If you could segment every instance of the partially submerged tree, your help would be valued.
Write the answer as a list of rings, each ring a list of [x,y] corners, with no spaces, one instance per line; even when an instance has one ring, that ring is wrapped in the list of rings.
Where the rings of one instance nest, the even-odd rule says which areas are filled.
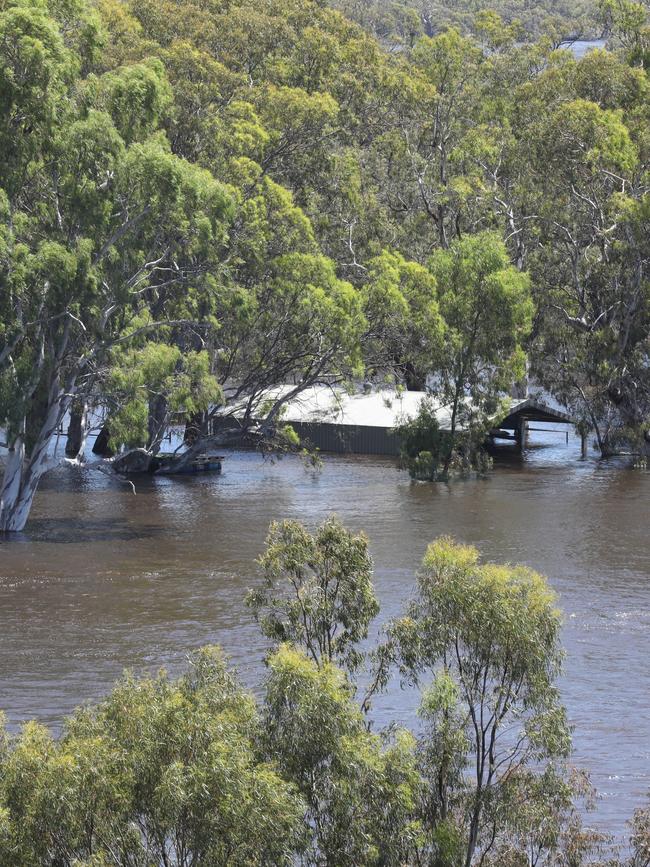
[[[538,310],[532,356],[533,374],[593,433],[603,457],[621,449],[641,451],[648,426],[649,399],[647,330],[648,286],[647,118],[648,80],[644,70],[629,66],[613,53],[593,50],[578,62],[565,55],[552,56],[546,69],[533,80],[519,85],[519,109],[513,116],[514,143],[501,170],[512,215],[511,242],[521,250],[522,264],[530,273]]]
[[[357,645],[367,637],[369,626],[379,609],[372,581],[373,568],[366,537],[362,534],[352,534],[334,517],[324,522],[313,535],[298,521],[273,522],[270,527],[265,551],[260,561],[265,573],[265,587],[249,591],[247,601],[266,636],[277,643],[288,642],[303,648],[315,664],[335,663],[353,671],[358,667],[363,657]]]
[[[208,266],[214,271],[223,247],[231,200],[224,187],[206,172],[172,155],[163,136],[150,136],[166,101],[167,85],[160,63],[114,73],[77,94],[74,74],[80,60],[44,7],[9,6],[1,13],[0,24],[8,34],[0,73],[7,96],[0,134],[20,137],[16,124],[33,110],[34,122],[21,145],[3,165],[1,204],[3,217],[2,264],[2,348],[0,352],[0,410],[7,456],[0,494],[0,531],[23,529],[41,476],[51,466],[50,443],[75,398],[88,393],[108,363],[110,350],[175,318],[179,289],[204,283]],[[151,106],[140,106],[138,125],[131,120],[131,89],[148,94]],[[139,132],[146,140],[133,140]]]
[[[60,459],[52,453],[53,439],[70,411],[69,458],[82,456],[88,403],[106,410],[113,444],[140,446],[144,462],[154,455],[171,417],[195,422],[195,450],[202,449],[208,428],[208,408],[224,403],[234,405],[238,428],[272,440],[278,432],[283,404],[311,384],[345,381],[361,369],[360,339],[366,327],[358,292],[337,276],[333,263],[320,254],[308,219],[293,203],[291,194],[267,177],[252,157],[268,138],[249,104],[230,105],[225,117],[217,119],[207,93],[210,120],[190,133],[195,117],[177,106],[161,60],[136,54],[127,65],[88,75],[86,59],[100,43],[90,27],[83,51],[60,7],[9,5],[0,15],[4,35],[0,72],[6,97],[0,134],[9,144],[0,175],[0,281],[0,419],[6,456],[0,496],[0,531],[23,529],[41,476]],[[217,82],[229,87],[225,70],[178,46],[164,54],[178,87],[180,73],[210,75],[212,100]],[[170,139],[190,156],[197,156],[239,187],[226,187],[209,172],[171,152]],[[114,27],[131,27],[126,17],[102,7]],[[294,388],[273,399],[268,388],[289,382]],[[135,27],[126,42],[144,50]]]
[[[145,339],[114,350],[111,354],[105,389],[109,410],[106,420],[113,448],[117,450],[123,445],[136,448],[142,446],[153,456],[159,451],[163,437],[173,421],[179,422],[205,411],[213,404],[221,400],[222,392],[215,376],[210,372],[211,364],[207,351],[181,351],[177,340],[165,343]]]
[[[485,472],[491,467],[491,460],[484,447],[484,426],[476,426],[467,430],[457,430],[454,436],[447,430],[441,430],[438,415],[440,408],[432,396],[423,398],[415,416],[403,418],[394,430],[400,444],[400,461],[402,466],[407,469],[412,479],[420,481],[447,480],[451,472],[465,474],[472,471]]]
[[[455,438],[459,429],[474,448],[482,442],[490,422],[515,381],[523,376],[525,369],[523,343],[530,329],[533,310],[528,277],[511,265],[505,246],[493,233],[482,233],[453,242],[448,250],[439,250],[432,257],[430,267],[437,281],[440,310],[446,324],[444,348],[432,390],[448,408],[448,429],[452,443],[446,454],[443,469],[446,475],[452,463],[456,446]]]

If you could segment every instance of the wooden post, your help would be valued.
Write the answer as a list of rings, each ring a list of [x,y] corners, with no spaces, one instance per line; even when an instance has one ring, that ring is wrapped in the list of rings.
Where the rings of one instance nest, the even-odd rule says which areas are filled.
[[[523,418],[518,418],[515,430],[515,438],[517,446],[520,451],[523,451],[526,443],[527,431],[527,421]]]

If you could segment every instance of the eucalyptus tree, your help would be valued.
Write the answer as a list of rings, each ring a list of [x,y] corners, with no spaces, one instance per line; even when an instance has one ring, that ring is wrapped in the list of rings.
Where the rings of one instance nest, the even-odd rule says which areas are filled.
[[[243,434],[254,429],[262,437],[273,437],[281,422],[285,405],[310,386],[346,383],[363,370],[361,339],[365,329],[365,320],[359,295],[352,285],[338,278],[333,263],[321,255],[295,252],[279,256],[270,262],[267,277],[251,286],[236,284],[225,293],[220,321],[224,336],[217,353],[217,369],[222,382],[226,403],[218,410],[220,419],[235,425]],[[282,383],[288,387],[278,391],[274,388]]]
[[[294,784],[282,779],[276,768],[259,756],[260,718],[252,697],[244,693],[227,668],[218,648],[205,648],[191,655],[187,673],[174,681],[164,672],[153,678],[123,677],[97,706],[79,709],[67,720],[61,736],[55,739],[43,725],[28,722],[15,736],[3,735],[0,757],[0,863],[5,867],[31,867],[57,864],[130,865],[156,865],[236,867],[291,865],[303,846],[305,805]]]
[[[641,66],[647,70],[650,64],[650,24],[647,4],[630,0],[599,0],[598,7],[604,30],[608,34],[611,47],[622,50],[627,61],[634,65]]]
[[[485,429],[514,382],[525,373],[525,357],[523,345],[531,326],[533,307],[528,276],[512,266],[503,242],[493,233],[481,233],[454,241],[449,248],[436,251],[431,259],[430,268],[437,282],[439,308],[445,324],[445,340],[441,359],[436,369],[436,381],[434,388],[448,407],[450,447],[444,463],[444,473],[448,471],[455,457],[454,450],[463,451],[453,439],[461,429],[466,441],[462,448],[474,448],[484,437]]]
[[[409,389],[421,390],[425,388],[427,375],[438,367],[445,339],[445,322],[440,312],[436,279],[429,270],[416,262],[407,261],[400,253],[385,249],[380,255],[370,260],[361,290],[368,327],[363,340],[365,358],[369,374],[394,374],[399,382],[404,381]]]
[[[297,520],[271,523],[264,553],[260,559],[264,572],[265,586],[249,591],[247,601],[266,636],[276,643],[289,642],[304,649],[309,658],[318,666],[334,663],[354,672],[364,658],[357,646],[367,637],[369,626],[379,609],[372,581],[373,565],[368,549],[368,541],[364,535],[351,533],[333,516],[322,524],[313,535]]]
[[[524,264],[531,274],[539,313],[536,331],[534,368],[541,381],[593,430],[603,456],[631,443],[636,449],[647,431],[648,414],[647,339],[648,195],[647,172],[647,75],[643,70],[629,67],[613,54],[594,50],[578,63],[563,55],[553,58],[543,73],[520,89],[513,123],[516,145],[508,172],[518,189],[514,232],[525,249]]]
[[[172,422],[181,418],[188,420],[208,411],[213,404],[221,401],[223,392],[211,370],[212,365],[209,353],[204,350],[180,349],[178,338],[162,343],[166,329],[161,329],[158,340],[137,338],[113,348],[109,356],[109,364],[102,382],[102,393],[107,413],[105,425],[110,434],[111,451],[119,451],[122,446],[129,448],[144,448],[151,456],[155,456]]]
[[[519,28],[521,40],[534,40],[552,35],[558,42],[588,38],[595,38],[601,34],[601,26],[598,3],[591,0],[570,3],[565,0],[547,0],[531,5],[519,0],[493,0],[488,4],[472,2],[472,0],[402,0],[387,8],[377,0],[362,3],[357,0],[336,0],[336,6],[373,33],[387,46],[409,44],[422,35],[432,37],[454,26],[465,34],[475,34],[477,13],[486,8],[493,10],[504,20],[505,25],[515,24]]]
[[[422,769],[430,784],[425,811],[432,833],[433,852],[442,851],[452,864],[483,863],[506,827],[508,810],[516,811],[513,789],[528,771],[566,757],[570,748],[569,730],[556,685],[562,658],[560,639],[561,616],[555,606],[555,597],[542,576],[523,566],[480,564],[477,550],[443,537],[428,547],[417,582],[417,595],[404,616],[391,624],[388,631],[403,675],[419,684],[431,682],[424,694],[421,713],[427,726],[422,743]]]
[[[183,303],[182,287],[203,287],[207,293],[215,290],[215,276],[223,247],[231,206],[227,190],[206,172],[171,154],[164,135],[154,133],[170,96],[161,64],[147,63],[79,84],[80,57],[45,6],[8,4],[0,14],[0,31],[3,35],[0,76],[5,99],[0,135],[9,143],[0,181],[2,188],[2,345],[0,351],[0,406],[7,455],[0,495],[0,530],[22,530],[40,479],[51,464],[50,443],[74,399],[103,375],[110,349],[144,333],[155,334],[160,323],[192,326]]]
[[[401,248],[411,257],[424,262],[435,246],[445,247],[463,232],[475,230],[482,218],[479,204],[483,173],[466,152],[481,146],[482,136],[477,123],[480,93],[477,83],[483,58],[481,48],[473,39],[462,37],[458,31],[451,29],[433,38],[424,37],[417,42],[409,56],[410,66],[399,91],[393,94],[393,116],[387,130],[372,143],[373,169],[380,187],[377,194],[393,220],[404,227],[406,245]]]
[[[332,228],[325,231],[314,192],[329,183],[332,154],[342,133],[340,110],[352,124],[352,107],[362,88],[352,75],[350,53],[372,43],[360,30],[327,10],[317,11],[303,2],[281,11],[270,1],[252,12],[245,3],[233,6],[227,14],[214,7],[175,3],[176,15],[169,17],[164,3],[152,0],[144,4],[125,5],[117,28],[112,6],[101,6],[114,41],[110,51],[120,58],[136,43],[136,57],[153,51],[165,66],[173,92],[173,106],[163,125],[176,152],[196,160],[229,185],[234,204],[226,257],[228,278],[213,313],[219,328],[210,342],[211,371],[222,384],[223,401],[218,413],[244,435],[253,428],[273,437],[284,402],[311,384],[345,382],[362,371],[361,339],[366,329],[360,299],[350,283],[340,278],[346,273],[321,253],[331,245]],[[271,388],[288,382],[293,388],[279,400],[272,399]],[[205,414],[199,427],[204,434],[208,428]],[[272,47],[267,43],[273,26],[276,30]],[[258,22],[252,30],[242,15]],[[283,57],[283,63],[271,62],[272,56]],[[346,87],[340,83],[344,63]],[[359,55],[364,68],[373,66]]]
[[[388,740],[368,731],[365,719],[353,697],[353,691],[344,673],[330,662],[317,663],[289,645],[282,645],[269,657],[263,718],[263,749],[285,778],[296,786],[305,803],[304,823],[309,832],[308,843],[297,862],[308,867],[399,867],[406,863],[416,863],[421,828],[415,813],[420,786],[412,734],[398,728]]]

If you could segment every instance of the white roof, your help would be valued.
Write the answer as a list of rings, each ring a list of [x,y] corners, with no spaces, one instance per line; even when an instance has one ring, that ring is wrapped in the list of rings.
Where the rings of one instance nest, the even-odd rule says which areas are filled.
[[[351,394],[341,387],[312,386],[301,391],[299,395],[287,401],[282,410],[281,419],[289,423],[326,423],[347,426],[364,426],[386,428],[394,427],[409,417],[416,416],[423,398],[433,399],[429,393],[421,391],[399,391],[389,388]],[[283,385],[268,389],[259,403],[278,400],[294,389],[294,385]],[[441,426],[449,422],[449,410],[441,405],[436,415]],[[239,411],[235,405],[235,416]]]
[[[399,390],[388,388],[350,394],[342,387],[319,386],[308,387],[297,396],[289,400],[283,408],[281,418],[288,423],[325,423],[346,426],[364,426],[390,429],[417,415],[422,400],[426,398],[434,409],[440,430],[448,430],[450,423],[450,407],[443,404],[429,392]],[[509,412],[525,407],[538,408],[555,416],[557,421],[561,421],[563,414],[553,410],[541,403],[532,399],[512,399]],[[278,400],[295,389],[294,385],[282,385],[269,389],[263,396],[263,402]],[[238,414],[236,406],[234,414]]]

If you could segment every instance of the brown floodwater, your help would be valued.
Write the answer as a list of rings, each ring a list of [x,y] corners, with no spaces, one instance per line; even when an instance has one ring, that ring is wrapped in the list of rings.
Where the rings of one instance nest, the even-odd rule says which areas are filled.
[[[620,836],[633,809],[645,803],[650,777],[650,548],[648,533],[649,474],[591,460],[580,462],[578,444],[555,434],[535,434],[537,444],[524,456],[499,459],[490,477],[444,485],[414,484],[388,460],[328,457],[320,474],[309,473],[296,458],[271,463],[250,452],[228,452],[222,476],[147,479],[138,484],[135,497],[127,486],[93,471],[58,470],[42,483],[26,533],[0,542],[0,701],[12,726],[34,716],[58,729],[64,716],[82,701],[102,695],[126,666],[142,673],[163,666],[177,672],[190,649],[216,641],[228,651],[244,682],[255,690],[262,681],[265,644],[242,601],[245,591],[261,579],[256,564],[270,520],[292,516],[314,525],[334,511],[352,528],[365,530],[371,541],[382,622],[398,614],[413,590],[414,573],[429,541],[444,532],[478,546],[486,558],[524,562],[547,574],[565,612],[564,641],[567,657],[561,690],[575,729],[575,763],[589,770],[600,795],[592,824]],[[415,696],[395,683],[374,708],[377,725],[395,721],[415,725]]]

